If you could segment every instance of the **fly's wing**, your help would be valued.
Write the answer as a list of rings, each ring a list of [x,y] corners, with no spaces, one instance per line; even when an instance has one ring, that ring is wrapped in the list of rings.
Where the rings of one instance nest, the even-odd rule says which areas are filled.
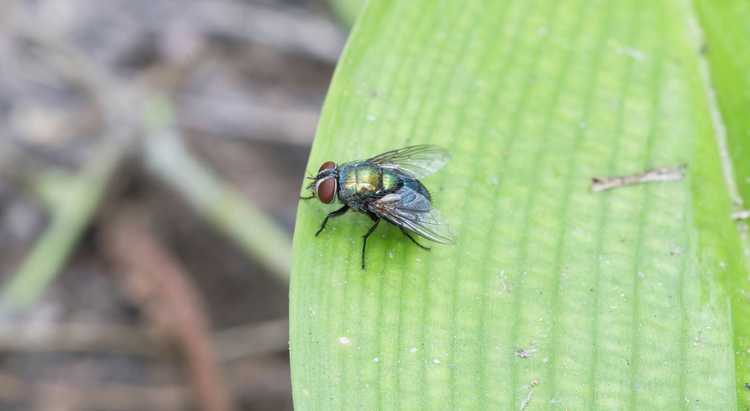
[[[384,196],[370,203],[368,209],[381,217],[420,236],[437,243],[450,244],[454,242],[454,237],[448,226],[437,211],[431,207],[430,201],[421,194],[406,186],[393,193]]]
[[[374,163],[384,168],[390,168],[400,170],[416,178],[422,178],[435,172],[444,166],[450,158],[450,154],[445,149],[432,145],[416,145],[386,152],[366,160],[369,162]]]

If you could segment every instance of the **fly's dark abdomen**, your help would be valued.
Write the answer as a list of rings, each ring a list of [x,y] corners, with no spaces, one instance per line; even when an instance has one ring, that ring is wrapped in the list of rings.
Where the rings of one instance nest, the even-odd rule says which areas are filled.
[[[431,201],[431,196],[429,192],[425,186],[418,180],[410,177],[403,179],[403,186],[411,189],[423,196],[429,201]]]

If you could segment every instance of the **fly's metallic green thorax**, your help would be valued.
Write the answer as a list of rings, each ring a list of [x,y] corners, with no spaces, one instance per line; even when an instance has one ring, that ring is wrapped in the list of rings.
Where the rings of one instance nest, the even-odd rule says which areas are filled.
[[[382,178],[382,170],[378,167],[370,165],[366,163],[355,163],[351,165],[343,165],[339,171],[340,187],[341,192],[347,197],[354,196],[364,196],[376,193],[381,186]]]
[[[340,201],[346,204],[352,203],[353,208],[359,208],[358,203],[370,198],[381,197],[389,193],[396,191],[404,185],[404,178],[410,178],[394,170],[386,169],[365,161],[344,164],[339,167],[339,190],[338,194]]]
[[[427,176],[444,166],[450,156],[446,151],[439,147],[428,145],[417,145],[389,151],[365,160],[345,163],[338,166],[332,160],[322,164],[317,174],[308,178],[315,180],[307,187],[312,190],[312,195],[300,198],[306,199],[317,198],[323,203],[328,204],[336,199],[344,205],[340,208],[327,214],[315,236],[320,235],[329,219],[342,215],[350,209],[367,215],[374,223],[363,237],[362,254],[362,268],[364,269],[367,239],[383,219],[399,228],[401,232],[419,247],[429,250],[414,239],[411,233],[437,243],[450,244],[454,239],[453,235],[438,213],[431,205],[432,199],[429,192],[419,179]]]

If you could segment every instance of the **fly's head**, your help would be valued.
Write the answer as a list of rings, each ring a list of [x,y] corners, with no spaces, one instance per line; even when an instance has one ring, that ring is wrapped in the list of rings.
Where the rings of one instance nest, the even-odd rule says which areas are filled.
[[[325,161],[320,167],[317,175],[313,177],[306,177],[314,181],[308,185],[307,188],[312,191],[312,195],[308,197],[303,197],[303,199],[317,198],[323,203],[328,204],[334,201],[336,197],[338,182],[338,170],[335,163],[331,161]]]

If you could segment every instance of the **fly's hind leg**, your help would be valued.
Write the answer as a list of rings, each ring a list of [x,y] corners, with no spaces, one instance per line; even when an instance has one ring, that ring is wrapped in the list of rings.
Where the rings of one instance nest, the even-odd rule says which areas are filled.
[[[317,232],[315,234],[316,238],[324,229],[329,219],[330,218],[334,218],[340,216],[344,214],[348,211],[349,207],[345,204],[344,206],[330,213],[326,216]]]
[[[416,245],[424,250],[429,251],[432,249],[423,245],[416,241],[404,228],[399,226],[400,229],[403,234],[407,237]]]
[[[365,253],[367,240],[370,235],[375,231],[380,222],[381,218],[374,214],[367,211],[367,215],[374,221],[374,223],[363,237],[363,242],[361,254],[361,267],[364,271],[365,267]]]

